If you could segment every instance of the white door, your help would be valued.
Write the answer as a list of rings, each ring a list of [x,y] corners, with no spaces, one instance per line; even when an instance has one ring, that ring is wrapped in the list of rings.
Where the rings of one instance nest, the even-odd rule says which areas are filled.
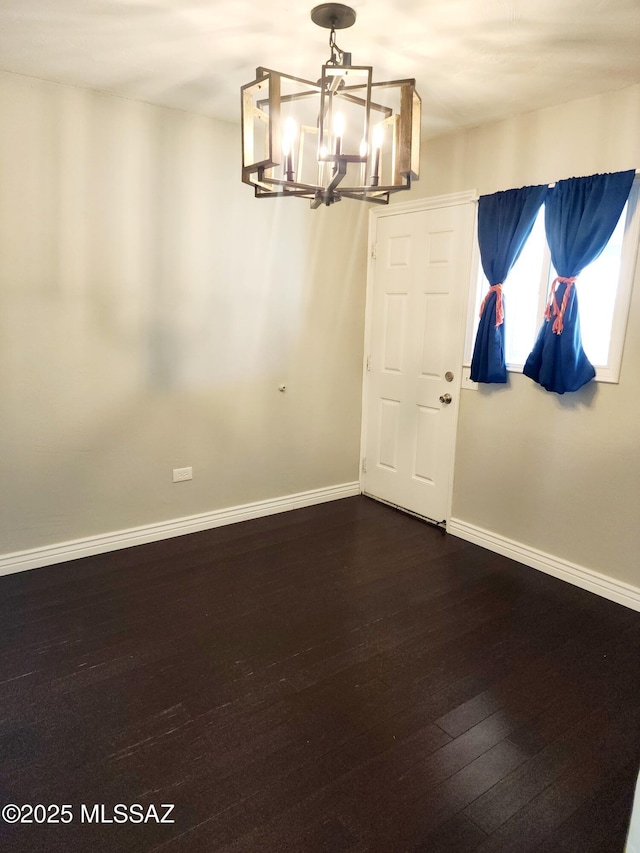
[[[436,522],[446,521],[449,513],[463,349],[463,320],[469,282],[476,205],[470,202],[395,214],[390,211],[376,217],[375,253],[369,285],[369,345],[364,395],[364,451],[362,491]]]

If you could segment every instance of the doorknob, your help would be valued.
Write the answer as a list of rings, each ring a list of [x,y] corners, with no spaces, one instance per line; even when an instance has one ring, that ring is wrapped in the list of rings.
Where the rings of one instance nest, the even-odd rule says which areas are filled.
[[[452,398],[451,394],[447,393],[445,393],[439,397],[439,401],[443,404],[447,405],[451,403],[452,402]]]

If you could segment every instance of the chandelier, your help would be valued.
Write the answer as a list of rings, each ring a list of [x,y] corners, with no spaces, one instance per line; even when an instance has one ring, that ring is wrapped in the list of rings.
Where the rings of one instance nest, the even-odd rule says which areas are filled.
[[[255,197],[300,197],[310,199],[312,208],[332,204],[345,197],[388,205],[390,193],[411,188],[411,182],[419,177],[421,103],[413,78],[381,83],[372,83],[372,67],[352,65],[351,54],[340,49],[336,43],[336,31],[353,25],[356,18],[355,10],[342,4],[326,3],[313,8],[311,18],[316,25],[330,30],[330,57],[322,67],[321,79],[314,82],[261,67],[256,69],[256,80],[241,88],[242,114],[242,180],[255,188]]]

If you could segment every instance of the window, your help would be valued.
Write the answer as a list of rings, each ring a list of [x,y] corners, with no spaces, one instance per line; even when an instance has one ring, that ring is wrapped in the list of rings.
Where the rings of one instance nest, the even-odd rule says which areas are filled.
[[[576,284],[579,306],[584,352],[596,369],[596,380],[608,382],[618,382],[640,232],[640,177],[637,176],[617,226],[602,254],[579,275]],[[520,256],[509,274],[504,287],[505,317],[505,341],[507,370],[520,373],[533,346],[541,324],[551,284],[555,277],[545,236],[543,206]],[[470,320],[468,324],[464,366],[470,365],[479,317],[480,304],[489,286],[482,269],[476,242],[470,303]]]

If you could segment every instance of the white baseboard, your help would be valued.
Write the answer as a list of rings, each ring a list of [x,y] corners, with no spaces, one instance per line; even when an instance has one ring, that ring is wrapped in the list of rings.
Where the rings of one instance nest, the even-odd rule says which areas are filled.
[[[614,579],[610,577],[502,536],[458,519],[451,519],[447,524],[447,532],[528,566],[537,569],[634,610],[640,611],[640,588]]]
[[[280,497],[167,521],[17,552],[0,555],[0,575],[4,575],[151,542],[234,523],[361,494],[358,481]]]

